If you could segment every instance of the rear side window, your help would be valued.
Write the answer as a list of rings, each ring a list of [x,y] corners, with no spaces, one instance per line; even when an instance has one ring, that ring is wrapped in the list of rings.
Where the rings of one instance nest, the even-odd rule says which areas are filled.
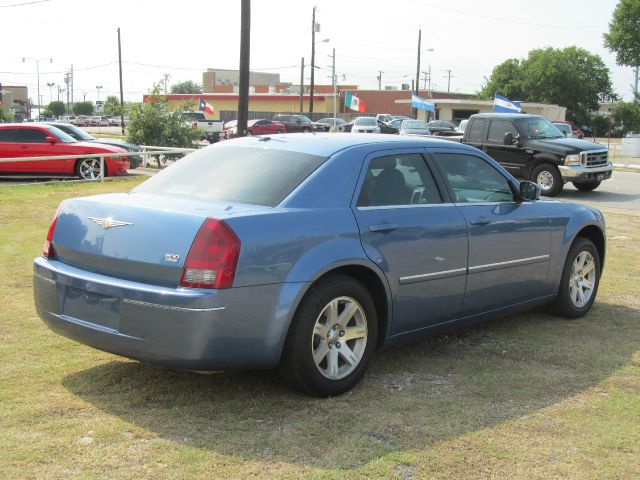
[[[15,142],[15,129],[0,129],[0,143],[4,143]]]
[[[503,144],[505,133],[511,132],[514,138],[519,134],[511,122],[499,119],[494,119],[491,124],[488,134],[488,141],[494,143]]]
[[[172,166],[156,175],[136,188],[133,192],[171,195],[217,201],[225,201],[261,205],[274,207],[284,200],[300,183],[326,161],[325,157],[290,151],[245,147],[215,147],[199,150],[183,158]]]
[[[357,203],[357,207],[376,206],[407,205],[432,204],[441,202],[441,197],[434,180],[422,156],[418,154],[403,154],[375,158],[369,164]]]
[[[468,127],[469,131],[467,137],[468,141],[472,141],[481,142],[483,139],[483,134],[487,121],[485,118],[479,118],[481,119],[476,119],[472,122],[470,127]]]
[[[46,143],[46,133],[40,130],[34,129],[20,129],[16,131],[16,143]]]

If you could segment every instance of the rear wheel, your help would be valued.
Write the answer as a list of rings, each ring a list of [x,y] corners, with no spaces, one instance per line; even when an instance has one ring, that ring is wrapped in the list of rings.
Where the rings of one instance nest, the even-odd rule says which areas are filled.
[[[98,179],[102,177],[100,162],[100,158],[90,158],[86,159],[80,159],[76,164],[75,172],[77,176],[83,179],[88,180],[94,180]],[[105,173],[106,177],[106,160],[104,163]]]
[[[601,271],[599,254],[592,241],[582,237],[577,237],[566,258],[558,294],[550,305],[551,311],[567,318],[577,318],[586,314],[591,307],[596,297]]]
[[[547,196],[554,196],[560,193],[564,186],[562,178],[557,167],[549,163],[543,163],[534,168],[531,173],[531,181],[537,183],[541,188],[541,194]]]
[[[594,182],[584,182],[580,183],[572,182],[575,187],[575,188],[581,191],[591,191],[596,189],[601,183],[600,181],[596,181]]]
[[[310,131],[310,129],[306,127],[302,129],[302,133],[309,133]]]
[[[361,380],[372,357],[377,342],[377,312],[370,294],[362,284],[349,276],[335,275],[322,280],[311,288],[302,301],[292,322],[283,353],[280,369],[283,378],[293,387],[306,393],[323,397],[340,394],[354,387]]]

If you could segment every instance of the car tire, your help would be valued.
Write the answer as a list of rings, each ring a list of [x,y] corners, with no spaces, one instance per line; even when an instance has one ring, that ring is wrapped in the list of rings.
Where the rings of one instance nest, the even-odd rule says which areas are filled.
[[[596,297],[601,273],[601,265],[598,252],[593,242],[583,237],[577,237],[570,249],[565,261],[559,289],[557,296],[549,305],[549,309],[555,314],[572,319],[584,316],[590,309]]]
[[[79,177],[84,180],[93,180],[100,179],[102,175],[100,169],[100,158],[87,158],[85,159],[80,159],[76,162],[75,169],[75,175]],[[104,177],[108,176],[107,175],[107,166],[105,160],[104,165],[104,170],[105,168]]]
[[[368,290],[358,281],[350,277],[342,275],[332,275],[314,284],[305,295],[295,314],[287,336],[279,368],[281,376],[292,387],[305,393],[321,397],[338,395],[351,389],[361,380],[370,362],[377,344],[378,321],[376,307]]]
[[[310,129],[306,127],[302,129],[302,133],[309,133],[310,131]]]
[[[564,184],[558,168],[550,163],[542,163],[532,170],[530,179],[541,187],[541,194],[547,196],[556,196],[562,191]]]
[[[249,130],[247,130],[246,136],[253,136],[253,133]]]
[[[590,191],[594,190],[600,186],[601,182],[602,181],[597,181],[593,182],[585,182],[579,183],[573,182],[574,187],[579,190],[582,191]]]

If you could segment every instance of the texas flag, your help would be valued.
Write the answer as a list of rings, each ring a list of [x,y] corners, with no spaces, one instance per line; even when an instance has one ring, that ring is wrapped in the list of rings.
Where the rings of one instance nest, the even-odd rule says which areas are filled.
[[[366,112],[366,105],[364,101],[355,96],[349,92],[346,92],[345,97],[345,104],[344,102],[345,107],[355,111],[362,112]]]
[[[199,110],[205,113],[206,114],[213,115],[214,111],[213,106],[204,100],[200,98],[199,106]]]

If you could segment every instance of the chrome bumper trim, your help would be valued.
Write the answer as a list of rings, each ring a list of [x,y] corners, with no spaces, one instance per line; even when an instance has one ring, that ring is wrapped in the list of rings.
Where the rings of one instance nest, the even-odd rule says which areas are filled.
[[[192,308],[171,306],[135,300],[123,298],[123,303],[127,303],[139,306],[162,309],[163,310],[179,311],[184,312],[205,312],[220,311],[225,309],[227,307],[201,308]]]

